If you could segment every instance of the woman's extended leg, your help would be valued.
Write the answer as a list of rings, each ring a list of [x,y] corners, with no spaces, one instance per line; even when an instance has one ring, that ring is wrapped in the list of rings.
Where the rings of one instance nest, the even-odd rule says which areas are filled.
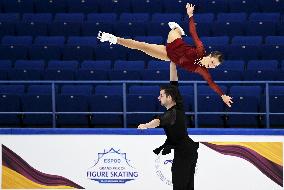
[[[175,39],[182,38],[182,33],[179,28],[175,28],[171,30],[168,35],[167,42],[168,43],[170,43],[174,41]]]
[[[161,60],[168,61],[170,60],[167,55],[166,48],[167,47],[163,45],[151,44],[130,39],[126,39],[118,37],[117,40],[117,44],[119,44],[123,46],[128,48],[133,49],[139,50],[153,57]]]
[[[101,42],[105,42],[107,41],[111,43],[109,44],[118,44],[128,48],[133,49],[139,50],[153,57],[161,60],[168,61],[170,60],[167,55],[166,48],[167,47],[163,45],[151,44],[144,42],[140,42],[135,40],[129,39],[120,38],[108,33],[102,32],[100,31],[98,34],[98,38]]]

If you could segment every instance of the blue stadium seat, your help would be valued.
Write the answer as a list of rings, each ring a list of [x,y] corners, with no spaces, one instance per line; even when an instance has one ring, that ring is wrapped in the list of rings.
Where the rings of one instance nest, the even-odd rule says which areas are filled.
[[[35,36],[42,35],[48,35],[48,25],[47,23],[33,22],[21,22],[16,24],[16,28],[17,34],[22,36],[27,35],[31,35]]]
[[[123,90],[122,85],[110,85],[112,86],[106,85],[97,85],[95,89],[95,94],[98,95],[117,95],[122,96],[123,94]]]
[[[219,37],[201,37],[201,40],[205,46],[214,45],[228,45],[229,43],[229,37],[227,36],[221,36]]]
[[[254,12],[259,12],[259,8],[256,0],[247,0],[243,1],[239,0],[230,0],[229,2],[228,0],[229,8],[230,12],[245,12],[249,13]]]
[[[35,60],[40,60],[42,59],[46,61],[53,60],[60,60],[61,58],[62,51],[60,46],[62,45],[57,46],[53,45],[31,45],[29,49],[29,55],[30,59]]]
[[[53,1],[47,0],[39,0],[41,1],[36,1],[34,2],[35,12],[38,13],[63,13],[67,12],[66,1],[58,0],[51,0]]]
[[[128,48],[123,47],[116,45],[111,46],[108,44],[102,44],[95,48],[95,60],[113,60],[111,61],[118,60],[126,60],[127,58]],[[111,57],[108,55],[112,55]]]
[[[25,22],[32,22],[36,23],[34,22],[45,23],[51,23],[53,18],[51,13],[24,13],[22,17],[22,21]]]
[[[75,22],[71,21],[67,22],[57,21],[53,21],[49,26],[49,34],[52,36],[72,36],[70,35],[76,36],[80,36],[81,28],[81,23],[79,22]]]
[[[262,43],[262,37],[260,36],[236,36],[232,38],[232,44],[237,45],[261,45]]]
[[[165,36],[165,37],[167,36],[169,31],[169,27],[167,23],[155,21],[150,21],[152,22],[148,22],[147,27],[147,34],[151,36]],[[185,30],[187,27],[186,28],[183,27]]]
[[[216,95],[216,92],[212,90],[209,86],[205,85],[199,85],[197,88],[197,94],[200,95],[209,96]],[[227,87],[223,85],[218,85],[225,94],[227,93]]]
[[[20,97],[24,93],[25,89],[24,85],[0,85],[0,112],[21,112],[21,108]],[[8,126],[7,125],[15,126],[19,127],[20,123],[20,115],[18,114],[1,114],[0,117],[0,125]]]
[[[15,25],[19,20],[20,17],[18,13],[0,13],[0,37],[7,35],[15,35]]]
[[[230,88],[230,94],[234,96],[248,96],[257,97],[255,98],[259,99],[261,98],[262,90],[261,86],[241,86],[235,85]]]
[[[251,13],[249,17],[249,21],[257,21],[260,22],[258,21],[266,22],[264,21],[272,22],[276,22],[280,21],[280,13]]]
[[[58,95],[56,98],[56,110],[59,112],[88,112],[88,96],[80,95]],[[84,127],[88,126],[88,122],[89,116],[88,114],[70,114],[68,115],[64,114],[60,114],[58,115],[57,116],[57,120],[60,127],[66,127],[64,126],[75,127],[79,127],[83,126]]]
[[[164,8],[164,12],[167,13],[183,13],[187,2],[186,1],[176,0],[163,0],[161,1],[162,3]]]
[[[83,22],[84,18],[84,14],[82,13],[57,13],[56,15],[55,13],[54,21],[61,22]]]
[[[84,46],[96,47],[97,45],[97,38],[93,36],[70,36],[67,40],[67,45],[71,45]]]
[[[245,67],[245,61],[241,60],[224,60],[222,64],[221,64],[217,67],[216,68],[216,69],[225,71],[226,69],[227,71],[230,70],[243,72]]]
[[[88,22],[83,22],[81,27],[82,29],[82,35],[85,36],[97,36],[99,31],[103,31],[109,33],[113,33],[113,24],[111,23],[103,22],[87,21]]]
[[[89,46],[71,45],[65,45],[63,49],[62,50],[62,59],[65,60],[77,60],[81,61],[86,60],[90,60],[94,58],[94,50],[93,48]]]
[[[163,8],[161,0],[131,0],[131,6],[134,13],[162,13],[162,8]]]
[[[43,94],[38,93],[40,94],[33,93],[35,94],[29,94],[21,96],[22,108],[24,112],[52,112],[52,100],[51,95]],[[50,114],[25,114],[23,117],[23,122],[24,126],[39,126],[43,127],[44,126],[51,127],[52,125],[52,115]]]
[[[19,95],[24,94],[25,90],[25,86],[23,85],[0,85],[0,94],[11,95]]]
[[[228,48],[227,52],[228,54],[227,58],[229,59],[242,60],[254,60],[259,59],[260,55],[260,52],[258,52],[262,49],[258,46],[260,45],[229,45]]]
[[[19,45],[3,45],[1,46],[0,47],[0,59],[4,59],[13,60],[13,61],[19,59],[28,59],[28,47],[23,46]]]
[[[128,99],[127,107],[127,111],[132,112],[155,112],[157,109],[156,103],[157,101],[157,97],[149,95],[127,95],[127,101]],[[131,125],[139,125],[140,123],[144,123],[150,120],[154,117],[153,116],[152,114],[141,114],[137,115],[135,114],[131,114],[127,116],[128,122],[128,124]]]
[[[278,61],[276,60],[250,60],[252,61],[248,61],[247,68],[247,70],[269,70],[276,71],[278,68]]]
[[[233,36],[244,35],[244,23],[240,22],[222,22],[216,21],[212,26],[212,32],[214,36],[225,36],[223,35]]]
[[[53,45],[60,46],[64,45],[65,41],[65,40],[64,36],[39,36],[35,38],[34,44],[37,45],[46,45],[44,46]]]
[[[200,2],[200,6],[198,10],[201,12],[211,12],[215,13],[224,12],[228,12],[228,2],[225,0],[205,0]]]
[[[61,94],[64,95],[84,95],[89,96],[93,94],[93,86],[91,85],[63,85],[61,88]]]
[[[99,23],[103,23],[107,22],[108,23],[112,23],[116,22],[117,18],[117,14],[113,13],[91,13],[87,15],[87,21],[95,22]]]
[[[0,13],[0,21],[3,22],[15,22],[20,21],[20,14],[18,13]]]
[[[169,22],[174,21],[178,23],[180,23],[182,21],[182,17],[180,13],[154,13],[152,16],[152,21],[157,22],[163,23],[167,24]]]
[[[275,59],[282,60],[284,57],[283,53],[284,49],[284,45],[263,45],[260,50],[261,58],[264,59]]]
[[[187,96],[185,95],[189,96],[193,96],[194,94],[194,89],[192,85],[183,85],[179,86],[180,95],[181,94],[183,96]]]
[[[47,69],[45,71],[44,76],[44,80],[74,80],[74,73],[75,71],[78,67],[78,62],[76,61],[50,61],[49,60]]]
[[[81,68],[84,69],[91,69],[106,70],[110,70],[111,68],[111,61],[109,60],[94,61],[92,60],[86,60],[81,63]]]
[[[129,87],[129,94],[134,95],[154,95],[158,96],[160,91],[160,87],[158,85],[144,86],[138,85],[134,85]]]
[[[27,94],[30,95],[51,95],[52,93],[52,88],[51,84],[45,85],[39,84],[41,85],[29,85],[27,89]],[[58,91],[58,87],[56,86],[55,86],[55,92],[57,95]]]
[[[114,66],[113,69],[116,70],[128,70],[126,71],[133,70],[143,70],[145,66],[145,62],[143,61],[119,61],[119,60],[114,62]]]
[[[247,14],[243,12],[239,12],[241,13],[218,13],[217,16],[217,22],[225,22],[232,23],[237,22],[239,23],[246,22],[247,18]]]
[[[48,67],[46,68],[51,69],[68,69],[73,70],[73,71],[77,69],[79,64],[78,61],[73,60],[67,61],[51,60],[53,61],[49,61],[48,63]]]
[[[229,70],[223,70],[217,69],[219,70],[213,69],[215,70],[210,71],[210,73],[212,77],[215,81],[239,81],[243,80],[243,71],[233,70],[227,69]]]
[[[0,112],[20,112],[21,110],[20,105],[20,101],[19,96],[15,95],[9,95],[11,94],[5,95],[7,94],[0,93]],[[3,126],[7,127],[9,125],[10,128],[10,125],[19,127],[20,123],[20,119],[19,115],[15,114],[0,114],[0,125]]]
[[[141,36],[146,35],[146,23],[144,22],[129,22],[122,21],[118,22],[117,21],[114,25],[113,23],[113,29],[116,36],[129,36],[133,38],[135,36]]]
[[[136,70],[110,70],[109,73],[109,79],[112,80],[140,80],[141,76],[140,78],[140,72]]]
[[[22,1],[14,0],[2,0],[2,3],[4,12],[9,13],[29,13],[34,12],[33,7],[33,0],[20,0]]]
[[[275,35],[276,31],[276,24],[274,22],[266,21],[249,21],[251,22],[247,22],[246,27],[246,35],[263,35],[261,36]]]
[[[256,97],[241,95],[232,94],[233,99],[234,103],[231,108],[227,108],[227,111],[232,112],[258,112],[259,102],[259,101]],[[260,125],[259,116],[257,115],[228,115],[228,119],[227,124],[231,127],[241,127],[241,128],[245,127],[249,127],[249,128],[253,127],[257,127]]]
[[[96,80],[94,81],[101,80],[109,80],[108,75],[108,71],[104,70],[96,69],[94,69],[81,68],[75,72],[76,77],[75,75],[76,80]]]
[[[263,12],[280,12],[284,9],[284,5],[283,1],[271,0],[259,0],[258,2],[260,10]]]
[[[0,80],[5,80],[9,79],[6,77],[8,77],[7,75],[9,74],[7,74],[10,69],[12,68],[12,64],[11,60],[0,60]]]
[[[32,40],[33,40],[32,36],[4,36],[2,39],[1,43],[2,45],[13,46],[27,46],[32,44]]]
[[[119,0],[115,1],[109,0],[105,0],[103,1],[98,1],[99,3],[100,8],[100,12],[104,12],[108,13],[112,12],[117,13],[129,12],[130,8],[130,0]]]
[[[46,80],[74,80],[74,71],[69,69],[46,69],[43,75],[43,79]]]
[[[93,12],[98,12],[99,8],[98,6],[98,2],[93,0],[83,0],[85,1],[79,0],[68,0],[67,2],[68,12],[71,13],[83,13],[85,14]]]
[[[216,95],[199,95],[198,98],[198,111],[201,112],[223,112],[224,110],[224,104],[220,96]],[[222,127],[224,126],[224,122],[222,117],[223,115],[222,114],[206,115],[202,114],[198,116],[199,119],[199,123],[200,127],[206,127],[215,126]]]
[[[23,16],[22,21],[25,22],[34,22],[47,23],[51,23],[52,19],[53,18],[51,13],[27,13],[23,14]]]
[[[90,111],[93,112],[122,112],[123,110],[122,102],[122,98],[121,96],[113,95],[96,95],[91,97],[90,102]],[[91,124],[96,126],[97,125],[103,125],[103,127],[108,127],[105,125],[110,125],[113,127],[121,127],[122,125],[122,115],[108,114],[105,115],[101,114],[93,114],[91,118]]]
[[[198,13],[194,14],[194,21],[197,23],[212,23],[214,20],[215,15],[212,13]],[[188,20],[189,20],[187,16],[185,20],[187,21],[188,24]]]
[[[167,61],[162,61],[150,60],[148,63],[147,69],[169,69],[170,67],[169,62]]]
[[[124,13],[120,14],[120,16],[119,21],[131,23],[134,22],[146,22],[150,20],[150,15],[147,13]]]
[[[265,44],[268,45],[284,45],[284,36],[267,36],[265,39]]]
[[[15,66],[14,69],[10,70],[8,73],[8,78],[11,80],[41,80],[41,76],[44,70],[44,61],[36,61],[22,60],[18,60],[15,62]]]
[[[168,81],[170,76],[168,75],[170,75],[169,70],[163,69],[146,69],[143,71],[141,71],[141,74],[142,80],[166,80]]]

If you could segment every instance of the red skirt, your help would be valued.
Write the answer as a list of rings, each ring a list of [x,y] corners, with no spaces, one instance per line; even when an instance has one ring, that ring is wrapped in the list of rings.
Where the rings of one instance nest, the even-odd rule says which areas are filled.
[[[179,38],[168,44],[166,46],[167,55],[171,61],[175,63],[177,65],[191,72],[192,72],[199,66],[196,64],[194,64],[195,60],[199,59],[198,58],[197,52],[195,47],[187,44],[180,38]]]

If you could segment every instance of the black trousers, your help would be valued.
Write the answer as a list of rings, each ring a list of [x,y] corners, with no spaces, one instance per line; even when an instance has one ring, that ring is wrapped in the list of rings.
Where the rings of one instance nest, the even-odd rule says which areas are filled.
[[[195,169],[198,157],[197,149],[181,150],[176,149],[174,154],[174,158],[172,166],[172,176],[173,190],[194,190],[194,179]]]

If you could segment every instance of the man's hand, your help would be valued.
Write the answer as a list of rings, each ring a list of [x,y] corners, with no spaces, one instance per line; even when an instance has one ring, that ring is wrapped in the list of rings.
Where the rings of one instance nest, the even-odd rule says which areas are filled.
[[[194,9],[195,5],[187,3],[186,7],[188,16],[189,16],[189,19],[192,15],[193,16]]]
[[[229,107],[231,107],[231,103],[233,103],[232,98],[232,97],[225,95],[223,95],[221,96],[224,103]]]
[[[143,129],[141,130],[147,129],[147,125],[145,124],[140,124],[138,127],[138,129]]]

